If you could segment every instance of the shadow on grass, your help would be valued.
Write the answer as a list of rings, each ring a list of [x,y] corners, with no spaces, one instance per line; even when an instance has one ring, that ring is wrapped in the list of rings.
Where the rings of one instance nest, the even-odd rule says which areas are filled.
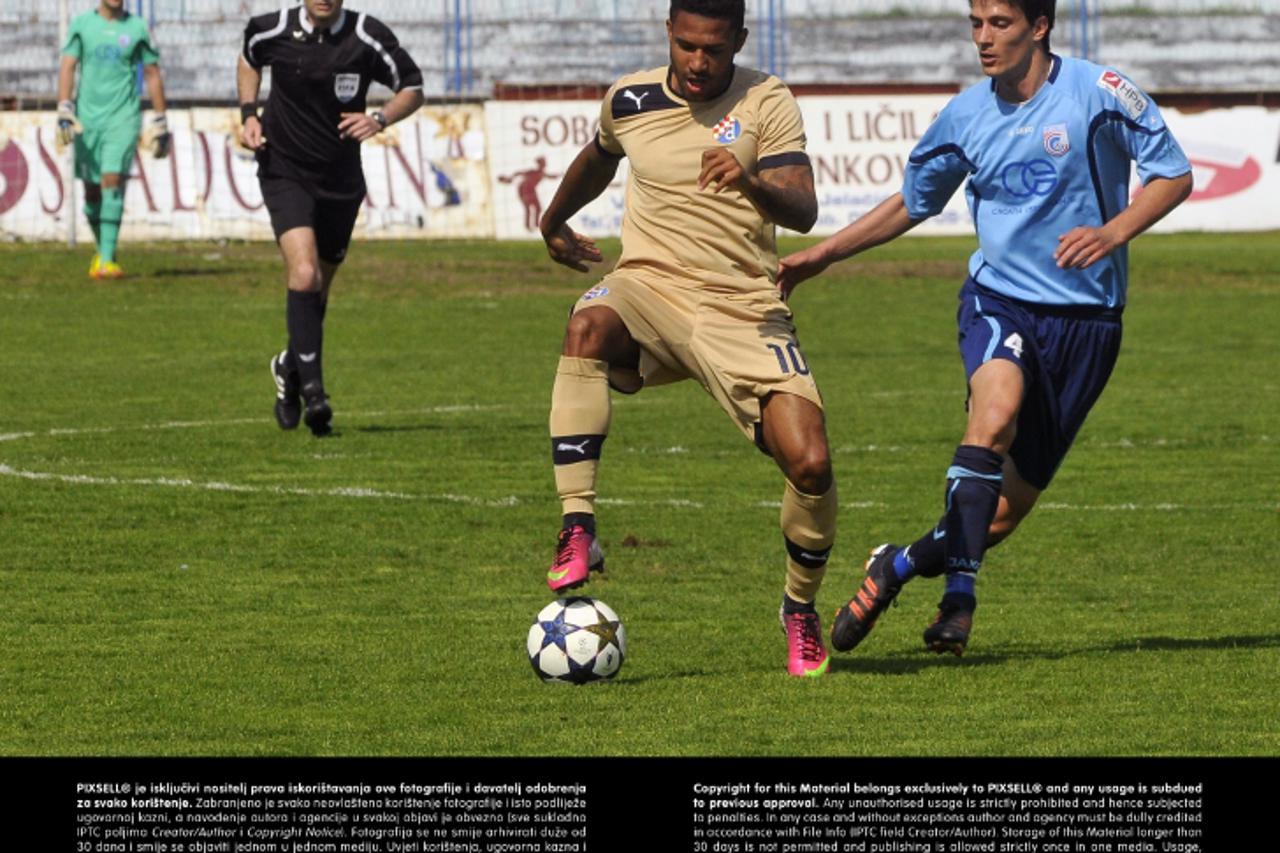
[[[1101,653],[1144,652],[1196,652],[1232,649],[1280,648],[1280,635],[1229,635],[1220,637],[1190,638],[1162,637],[1138,637],[1108,644],[1063,650],[1031,647],[999,649],[984,653],[968,654],[959,658],[949,655],[936,655],[923,649],[917,655],[884,657],[831,656],[830,671],[859,674],[908,675],[942,666],[951,667],[966,667],[1002,665],[1012,661],[1031,660],[1056,660]]]
[[[148,275],[154,278],[187,278],[202,277],[219,278],[231,276],[243,277],[249,275],[257,275],[261,271],[255,268],[242,266],[220,266],[198,267],[193,266],[156,269]]]
[[[364,426],[352,427],[346,427],[354,432],[369,433],[373,434],[386,433],[433,432],[454,428],[439,424],[420,424],[398,425],[394,426],[373,424]]]

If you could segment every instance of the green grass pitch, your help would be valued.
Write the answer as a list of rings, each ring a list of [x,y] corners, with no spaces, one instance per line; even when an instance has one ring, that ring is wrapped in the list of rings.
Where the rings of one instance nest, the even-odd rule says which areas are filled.
[[[124,245],[125,282],[88,282],[88,249],[0,245],[0,752],[9,755],[880,755],[1274,755],[1280,752],[1280,584],[1275,569],[1280,517],[1280,278],[1280,234],[1145,236],[1134,246],[1125,346],[1111,383],[1042,504],[1013,539],[988,555],[971,649],[962,660],[924,653],[920,637],[941,589],[935,580],[912,583],[865,643],[818,680],[789,679],[776,613],[781,590],[780,475],[692,382],[616,399],[601,475],[599,522],[609,570],[586,589],[622,614],[630,655],[616,682],[581,688],[540,684],[523,652],[528,623],[551,597],[542,581],[559,524],[545,420],[566,310],[595,279],[554,267],[538,244],[358,243],[336,284],[327,322],[326,367],[338,434],[324,441],[275,428],[267,361],[285,338],[280,264],[273,245]],[[793,301],[806,355],[825,394],[842,507],[838,542],[819,603],[825,621],[854,588],[869,546],[919,535],[941,512],[944,472],[963,427],[963,377],[954,342],[954,303],[971,240],[902,239],[803,286]]]

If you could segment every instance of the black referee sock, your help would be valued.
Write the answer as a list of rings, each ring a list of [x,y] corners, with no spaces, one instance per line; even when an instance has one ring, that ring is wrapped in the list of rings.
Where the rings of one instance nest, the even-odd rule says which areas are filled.
[[[325,309],[324,293],[317,291],[299,291],[289,290],[287,298],[287,324],[289,335],[289,349],[295,358],[301,387],[323,387],[322,363],[323,324]]]

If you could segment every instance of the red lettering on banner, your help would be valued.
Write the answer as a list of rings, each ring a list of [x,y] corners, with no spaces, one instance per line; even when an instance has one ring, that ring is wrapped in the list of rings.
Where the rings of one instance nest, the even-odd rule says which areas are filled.
[[[158,213],[158,209],[156,205],[150,188],[149,182],[140,156],[135,149],[133,164],[134,168],[129,177],[132,178],[137,176],[140,180],[149,213]]]
[[[241,194],[236,182],[234,167],[231,137],[226,137],[224,144],[224,161],[230,192],[238,204],[247,211],[255,211],[261,209],[265,204],[261,201],[255,205],[250,205]]]
[[[905,163],[901,155],[876,154],[865,158],[860,155],[840,155],[830,158],[818,155],[814,158],[815,174],[819,184],[827,183],[859,185],[865,184],[884,185],[901,179],[905,169]]]
[[[205,175],[205,187],[202,197],[202,201],[207,203],[212,193],[213,183],[213,176],[212,157],[206,133],[203,131],[198,131],[196,135],[199,142],[203,158]]]
[[[5,146],[0,149],[0,197],[0,213],[4,213],[16,205],[26,190],[29,178],[29,169],[25,158],[16,141],[10,139]]]
[[[62,173],[57,162],[46,148],[43,142],[43,128],[38,127],[36,131],[36,142],[41,161],[49,173],[57,190],[57,201],[52,205],[47,204],[41,193],[41,206],[44,213],[52,214],[61,210],[64,204],[65,196]]]
[[[520,122],[521,132],[521,144],[527,148],[543,144],[553,146],[572,145],[580,148],[593,138],[598,128],[598,119],[588,117],[584,115],[574,115],[567,117],[560,115],[555,115],[545,118],[530,115],[522,117]]]
[[[849,111],[844,113],[845,139],[852,142],[884,142],[917,140],[922,136],[917,129],[914,110],[909,108],[896,112],[891,104],[883,103],[878,110]],[[835,133],[833,113],[828,111],[823,113],[823,125],[825,141],[832,141]]]
[[[521,133],[521,145],[527,147],[537,145],[541,139],[541,135],[537,126],[538,117],[530,115],[522,117],[520,121]]]
[[[170,151],[168,156],[172,186],[172,212],[195,210],[194,206],[185,204],[181,197],[180,177],[178,169],[176,145]]]

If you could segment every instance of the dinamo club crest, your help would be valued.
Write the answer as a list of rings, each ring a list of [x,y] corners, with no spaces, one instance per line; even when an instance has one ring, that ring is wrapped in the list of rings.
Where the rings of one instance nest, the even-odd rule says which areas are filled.
[[[724,145],[730,144],[737,140],[741,133],[741,123],[737,118],[729,114],[720,120],[712,129],[714,139],[718,143]]]
[[[341,73],[334,76],[334,93],[338,100],[344,103],[351,101],[358,93],[360,85],[360,75],[355,73]]]

